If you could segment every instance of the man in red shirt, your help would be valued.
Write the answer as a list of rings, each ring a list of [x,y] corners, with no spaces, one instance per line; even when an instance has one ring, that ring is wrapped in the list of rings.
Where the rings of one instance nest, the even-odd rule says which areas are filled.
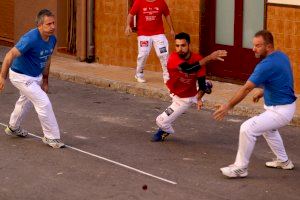
[[[137,81],[141,83],[145,83],[144,74],[143,72],[145,64],[150,52],[152,45],[154,45],[155,51],[160,61],[162,67],[163,73],[163,78],[165,83],[169,78],[168,72],[166,68],[168,56],[168,41],[164,33],[163,23],[162,19],[162,15],[164,15],[169,26],[173,37],[175,36],[174,30],[168,7],[164,0],[135,0],[133,5],[128,15],[125,33],[128,37],[132,31],[129,23],[133,20],[133,16],[136,15],[138,20],[137,21],[138,47],[137,68],[135,77]]]
[[[164,141],[167,136],[174,133],[172,125],[176,118],[184,112],[192,105],[196,102],[198,110],[200,110],[203,104],[201,99],[205,93],[211,93],[211,89],[212,85],[211,82],[205,80],[206,69],[204,65],[209,61],[214,60],[223,60],[222,57],[226,56],[227,52],[223,50],[218,50],[204,58],[197,53],[191,52],[189,47],[190,43],[190,36],[186,33],[181,32],[175,36],[175,48],[176,52],[173,52],[168,59],[167,68],[170,78],[166,84],[170,91],[170,95],[172,98],[172,104],[161,114],[156,118],[156,122],[159,128],[157,132],[153,136],[151,141],[155,142]],[[198,83],[198,90],[197,87],[197,81]]]

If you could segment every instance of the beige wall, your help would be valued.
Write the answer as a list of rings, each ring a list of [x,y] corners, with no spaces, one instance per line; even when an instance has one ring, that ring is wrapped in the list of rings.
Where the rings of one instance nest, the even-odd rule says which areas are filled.
[[[68,29],[67,28],[68,22],[67,1],[65,0],[58,0],[57,3],[57,19],[57,36],[58,40],[57,43],[57,47],[66,47],[67,45],[67,33]]]
[[[99,63],[132,67],[136,68],[137,46],[137,35],[133,34],[127,38],[124,34],[125,24],[127,13],[127,0],[105,0],[101,1],[96,1],[95,10],[95,47],[96,57]],[[175,31],[178,32],[184,31],[191,34],[192,44],[192,50],[197,51],[199,50],[199,26],[200,18],[199,14],[200,6],[200,0],[165,0],[169,6],[173,20]],[[152,51],[146,65],[147,70],[161,71],[161,67],[159,61],[155,55],[153,49]],[[165,31],[169,41],[170,41],[170,50],[174,51],[174,43],[169,33],[169,28],[165,22]]]
[[[275,5],[267,5],[267,28],[274,34],[275,44],[275,48],[283,51],[289,55],[293,69],[295,82],[295,89],[297,93],[300,93],[300,7],[287,7]]]
[[[5,41],[12,42],[14,38],[14,0],[9,0],[3,1],[4,0],[0,1],[0,14],[1,12],[0,21],[0,39],[2,39]]]

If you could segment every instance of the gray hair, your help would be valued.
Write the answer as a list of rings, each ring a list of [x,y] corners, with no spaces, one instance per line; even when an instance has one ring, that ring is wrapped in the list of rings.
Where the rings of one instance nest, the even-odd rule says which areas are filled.
[[[43,9],[39,11],[36,17],[36,24],[37,26],[43,23],[44,22],[44,18],[45,16],[50,17],[50,16],[54,17],[54,15],[50,10],[46,9]]]

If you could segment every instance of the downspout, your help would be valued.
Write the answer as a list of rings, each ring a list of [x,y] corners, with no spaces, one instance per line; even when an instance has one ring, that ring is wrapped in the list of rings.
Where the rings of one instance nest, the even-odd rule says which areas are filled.
[[[95,59],[95,52],[94,33],[94,0],[87,0],[86,11],[87,11],[87,15],[86,20],[87,20],[86,25],[86,31],[87,29],[86,38],[86,54],[87,52],[86,62],[90,63],[94,61]]]
[[[76,16],[77,20],[76,25],[76,30],[77,40],[76,38],[77,45],[76,43],[77,49],[77,57],[79,60],[80,61],[85,61],[87,56],[87,51],[86,53],[87,47],[86,49],[87,44],[86,37],[87,39],[86,32],[87,32],[86,30],[87,24],[86,26],[87,18],[86,20],[87,14],[86,12],[87,10],[86,0],[77,0],[78,4]]]

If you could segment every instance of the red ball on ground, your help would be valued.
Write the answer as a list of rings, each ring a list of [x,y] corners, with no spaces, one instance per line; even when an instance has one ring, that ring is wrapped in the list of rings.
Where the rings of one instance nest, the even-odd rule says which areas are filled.
[[[147,190],[147,185],[143,185],[142,189],[145,190]]]

